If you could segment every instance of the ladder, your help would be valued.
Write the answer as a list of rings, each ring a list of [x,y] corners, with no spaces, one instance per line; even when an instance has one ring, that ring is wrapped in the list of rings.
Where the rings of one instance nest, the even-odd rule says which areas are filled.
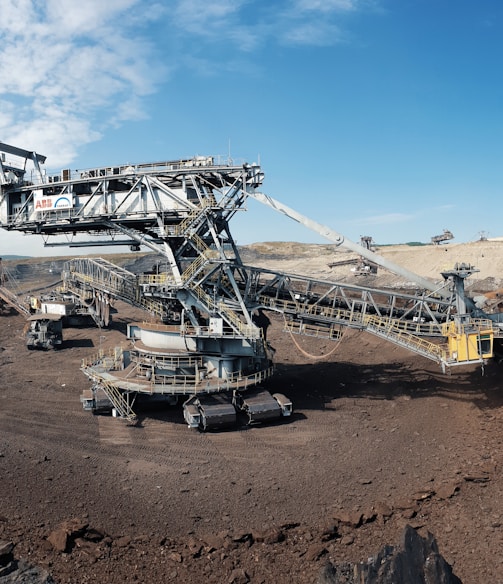
[[[105,379],[100,376],[97,382],[97,386],[102,389],[119,415],[120,418],[125,419],[131,423],[135,423],[137,420],[137,416],[130,405],[128,400],[124,396],[117,385],[110,380]]]
[[[17,296],[4,286],[0,286],[0,298],[8,305],[12,307],[16,310],[21,314],[25,316],[29,316],[30,312],[28,308],[21,302]]]
[[[391,319],[382,318],[370,315],[366,315],[363,319],[365,330],[373,334],[405,348],[415,353],[441,364],[444,368],[456,362],[448,357],[448,350],[447,346],[430,342],[425,339],[412,334],[396,326]]]

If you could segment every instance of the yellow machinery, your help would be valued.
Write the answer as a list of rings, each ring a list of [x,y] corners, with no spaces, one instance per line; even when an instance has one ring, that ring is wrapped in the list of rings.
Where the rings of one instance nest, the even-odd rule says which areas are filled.
[[[442,329],[443,335],[447,340],[449,355],[449,360],[458,364],[474,362],[479,362],[493,357],[493,346],[494,332],[491,320],[476,320],[472,319],[465,322],[457,318],[443,324]]]

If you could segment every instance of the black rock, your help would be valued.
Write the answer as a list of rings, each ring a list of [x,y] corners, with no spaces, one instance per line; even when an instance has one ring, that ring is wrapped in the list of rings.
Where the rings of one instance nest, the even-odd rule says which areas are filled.
[[[329,563],[322,568],[318,579],[317,584],[394,584],[398,583],[403,584],[462,584],[460,579],[454,575],[451,567],[441,555],[434,537],[429,532],[426,538],[421,537],[415,529],[407,525],[402,534],[400,544],[396,546],[385,545],[381,551],[366,562],[355,564],[346,563],[333,565]]]

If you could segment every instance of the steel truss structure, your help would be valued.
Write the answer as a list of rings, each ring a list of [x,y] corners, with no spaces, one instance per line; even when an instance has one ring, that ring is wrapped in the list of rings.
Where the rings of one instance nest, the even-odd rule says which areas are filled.
[[[93,389],[82,401],[89,409],[97,409],[100,402],[110,403],[122,418],[133,419],[132,401],[136,395],[192,396],[186,417],[190,425],[198,425],[192,397],[215,393],[239,393],[263,382],[272,374],[272,355],[266,339],[267,319],[262,312],[272,310],[285,315],[285,329],[301,334],[337,339],[343,326],[371,331],[437,362],[444,367],[464,363],[482,363],[492,353],[493,323],[459,312],[465,306],[463,280],[454,270],[438,285],[417,277],[418,289],[410,293],[317,280],[299,275],[285,274],[244,265],[228,224],[251,196],[328,237],[338,245],[343,244],[390,270],[394,267],[380,257],[259,192],[264,176],[258,164],[238,164],[205,156],[166,162],[97,168],[84,171],[64,170],[56,176],[44,176],[40,165],[46,159],[34,153],[0,144],[4,153],[0,165],[0,227],[43,236],[47,245],[53,245],[52,236],[66,234],[71,245],[128,245],[133,251],[145,246],[163,257],[163,262],[153,274],[134,274],[101,258],[77,258],[68,262],[64,271],[64,288],[87,303],[93,302],[99,314],[108,315],[106,307],[114,297],[145,309],[157,321],[129,326],[129,337],[135,345],[130,351],[115,352],[113,357],[98,355],[83,363],[83,372],[93,381]],[[202,397],[197,403],[205,428],[212,425],[211,406],[205,409]],[[220,411],[227,421],[230,412],[221,404],[214,404],[215,425],[219,424]],[[423,338],[436,336],[449,342],[437,344]],[[34,173],[27,177],[25,166],[33,161]],[[85,241],[75,241],[74,236],[85,234],[93,237]]]

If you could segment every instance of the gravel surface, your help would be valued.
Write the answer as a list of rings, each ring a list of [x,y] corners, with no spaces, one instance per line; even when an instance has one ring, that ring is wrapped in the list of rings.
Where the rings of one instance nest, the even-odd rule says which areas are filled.
[[[444,376],[435,364],[367,334],[348,330],[340,343],[284,334],[281,319],[275,318],[267,336],[276,350],[277,373],[268,388],[287,394],[295,404],[294,416],[279,423],[204,434],[186,428],[180,407],[142,411],[137,427],[108,416],[95,416],[83,411],[78,398],[89,382],[79,371],[81,358],[124,341],[125,322],[143,319],[143,314],[119,302],[112,329],[81,328],[65,329],[65,348],[50,352],[27,351],[23,338],[24,318],[18,315],[0,316],[0,539],[15,543],[15,556],[48,570],[57,583],[115,582],[314,583],[326,561],[361,561],[378,552],[384,544],[396,542],[406,524],[435,535],[441,552],[463,583],[502,582],[500,551],[503,537],[502,456],[503,401],[500,368],[493,362],[484,369],[461,367]]]

